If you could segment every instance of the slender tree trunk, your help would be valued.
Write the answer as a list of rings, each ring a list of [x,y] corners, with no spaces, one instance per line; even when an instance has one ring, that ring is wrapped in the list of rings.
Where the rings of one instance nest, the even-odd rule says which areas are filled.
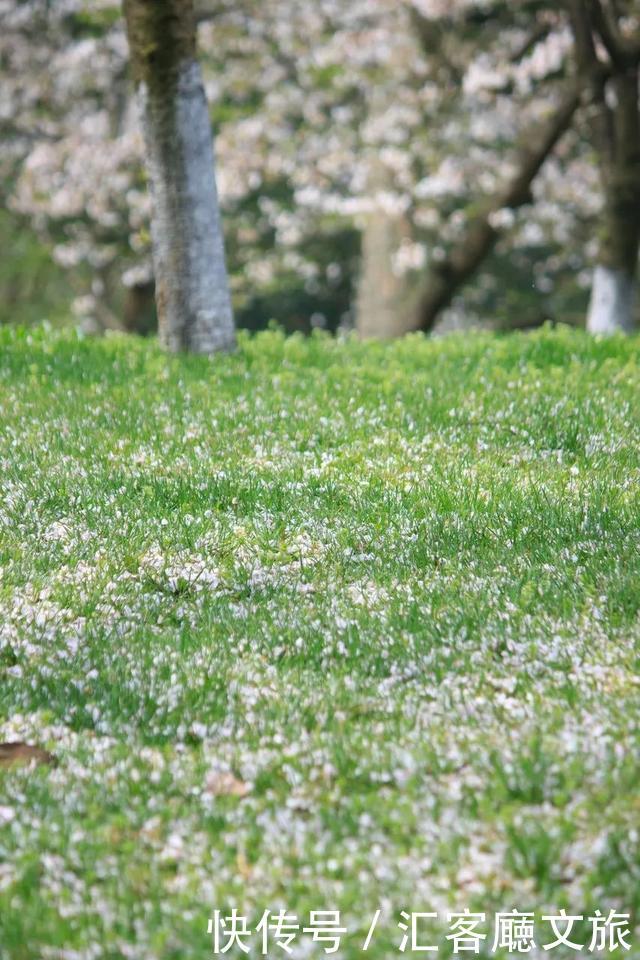
[[[196,24],[192,0],[123,0],[135,83],[143,125],[149,178],[153,201],[152,242],[159,330],[162,343],[171,351],[184,350],[205,353],[234,348],[235,338],[214,169],[213,142],[210,121],[196,50]]]
[[[638,256],[640,245],[640,114],[638,108],[638,71],[633,68],[613,77],[611,82],[615,93],[615,102],[610,112],[609,134],[611,141],[605,150],[601,150],[601,166],[605,200],[599,258],[594,274],[586,327],[591,333],[606,334],[617,332],[630,332],[636,327],[635,294]]]
[[[598,155],[604,196],[600,250],[593,278],[591,297],[587,317],[587,329],[593,333],[606,334],[618,331],[629,332],[636,326],[634,306],[637,264],[640,242],[640,113],[638,89],[638,65],[640,61],[640,45],[624,38],[618,22],[619,10],[615,5],[603,5],[600,0],[569,0],[568,4],[575,43],[575,53],[578,70],[590,93],[590,129]],[[607,51],[608,63],[600,59],[601,50]]]
[[[432,329],[440,312],[449,305],[458,291],[494,248],[502,232],[500,226],[496,224],[495,216],[503,209],[516,209],[531,201],[531,185],[547,158],[570,125],[580,101],[580,90],[576,87],[570,90],[544,128],[528,136],[531,146],[522,152],[520,162],[515,174],[504,190],[486,204],[485,210],[477,215],[470,223],[464,239],[454,247],[443,261],[433,263],[428,272],[422,297],[417,314],[417,326],[426,332]]]

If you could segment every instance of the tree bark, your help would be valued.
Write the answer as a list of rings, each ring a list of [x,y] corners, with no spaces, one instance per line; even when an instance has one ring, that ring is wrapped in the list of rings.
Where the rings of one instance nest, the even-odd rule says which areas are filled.
[[[598,264],[594,270],[590,300],[587,318],[587,331],[596,334],[611,334],[617,332],[631,333],[635,327],[635,276],[630,270],[614,269]]]
[[[125,288],[124,300],[122,310],[124,328],[128,332],[146,337],[157,330],[157,319],[154,306],[154,285],[153,280],[145,283],[137,283]]]
[[[207,353],[234,348],[235,338],[214,169],[213,138],[201,73],[196,53],[196,22],[192,0],[123,0],[135,84],[143,126],[148,172],[153,203],[151,232],[160,340],[168,350]]]
[[[356,329],[361,339],[378,338],[383,339],[399,337],[416,328],[417,289],[413,272],[398,276],[393,268],[393,259],[404,241],[410,241],[412,237],[411,224],[404,214],[393,214],[379,207],[366,214],[363,220],[361,235],[361,265],[358,283],[356,310]],[[373,160],[370,165],[368,184],[371,193],[392,189],[392,179],[382,164]]]
[[[599,258],[594,273],[590,303],[587,318],[587,329],[593,333],[630,332],[636,328],[635,295],[638,256],[640,248],[640,115],[638,107],[638,72],[636,68],[626,68],[623,72],[614,76],[611,81],[614,91],[614,106],[605,108],[611,112],[609,128],[612,141],[608,149],[599,151],[605,200]]]
[[[570,89],[545,127],[528,138],[533,145],[522,153],[517,171],[504,190],[486,204],[485,209],[472,220],[462,241],[455,245],[444,260],[433,263],[428,272],[424,291],[417,313],[417,327],[425,332],[431,331],[440,312],[449,305],[455,295],[493,249],[501,235],[501,228],[495,224],[494,217],[500,210],[517,208],[531,202],[531,185],[547,158],[570,125],[580,101],[580,90],[578,86]]]
[[[403,232],[397,219],[381,209],[366,214],[362,230],[362,251],[356,310],[356,329],[362,339],[378,338],[383,339],[399,337],[415,329],[415,296],[412,296],[411,285],[406,276],[396,276],[393,270],[393,257],[402,242]]]
[[[636,328],[635,295],[638,256],[640,249],[640,107],[638,95],[640,48],[624,39],[610,8],[605,9],[599,0],[571,0],[570,7],[578,70],[587,83],[590,93],[592,117],[591,129],[595,147],[598,153],[604,200],[598,261],[594,272],[586,325],[593,334],[629,333]],[[596,52],[596,37],[607,52],[609,63],[603,63]],[[607,86],[613,96],[607,97]]]

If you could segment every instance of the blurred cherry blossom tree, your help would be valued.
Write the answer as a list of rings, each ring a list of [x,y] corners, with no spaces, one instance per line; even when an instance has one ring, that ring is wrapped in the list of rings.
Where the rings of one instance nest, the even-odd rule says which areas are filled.
[[[240,317],[290,315],[293,325],[355,323],[364,331],[382,335],[432,326],[445,308],[450,316],[579,317],[599,250],[597,226],[606,206],[591,138],[588,87],[577,64],[570,10],[544,0],[310,0],[198,0],[199,48],[217,141],[218,178],[234,302]],[[71,267],[90,264],[94,286],[77,302],[78,310],[101,312],[101,304],[120,303],[114,322],[137,324],[138,305],[152,289],[148,199],[142,163],[143,147],[128,77],[128,53],[122,20],[114,0],[0,0],[3,23],[0,52],[9,81],[2,89],[0,171],[9,186],[11,208],[28,217],[52,244],[57,261]],[[621,25],[626,37],[638,26],[631,10]],[[355,297],[361,238],[362,279]],[[124,305],[116,297],[121,283],[129,292]],[[385,329],[386,318],[395,317],[395,329]]]

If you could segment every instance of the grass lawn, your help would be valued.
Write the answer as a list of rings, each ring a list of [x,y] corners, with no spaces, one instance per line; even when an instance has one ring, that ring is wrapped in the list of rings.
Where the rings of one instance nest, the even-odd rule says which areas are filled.
[[[401,910],[439,914],[420,923],[420,940],[451,956],[447,911],[485,912],[480,956],[507,957],[506,949],[492,949],[494,911],[583,914],[571,933],[585,951],[539,948],[554,939],[549,924],[536,921],[534,957],[588,956],[593,910],[629,912],[632,949],[605,955],[640,958],[640,339],[598,341],[565,329],[505,337],[485,335],[367,345],[266,334],[243,339],[235,357],[169,359],[154,344],[117,337],[104,340],[0,329],[0,741],[26,740],[54,751],[58,767],[0,768],[0,957],[4,960],[202,960],[214,954],[207,919],[236,907],[254,929],[264,911],[285,908],[307,927],[311,910],[339,910],[344,933],[336,958],[359,958],[373,915],[381,911],[366,955],[377,960],[399,955]],[[293,957],[321,957],[327,945],[300,931],[292,943]],[[274,938],[268,956],[288,956]],[[250,956],[263,955],[258,933]]]

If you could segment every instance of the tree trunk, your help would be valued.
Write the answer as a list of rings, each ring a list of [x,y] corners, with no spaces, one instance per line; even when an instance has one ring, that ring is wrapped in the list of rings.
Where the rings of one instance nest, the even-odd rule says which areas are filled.
[[[361,262],[356,309],[356,328],[361,338],[392,338],[401,336],[416,328],[417,297],[415,276],[413,271],[400,275],[393,269],[393,260],[404,241],[411,241],[411,225],[403,214],[393,214],[379,206],[365,215],[362,227],[362,243]],[[373,162],[369,176],[369,187],[373,194],[378,190],[390,190],[392,186],[390,177],[381,164]]]
[[[638,69],[630,69],[613,77],[611,82],[615,92],[615,103],[613,107],[602,106],[611,113],[608,125],[609,143],[600,147],[602,176],[605,198],[602,233],[598,263],[595,269],[587,318],[587,329],[594,334],[609,334],[618,331],[628,333],[636,328],[635,297],[637,265],[640,242],[640,113],[638,107]]]
[[[594,272],[587,318],[587,330],[594,334],[611,334],[617,332],[632,332],[635,327],[634,305],[635,301],[635,277],[630,270],[616,270],[598,263]]]
[[[638,65],[640,61],[640,45],[625,38],[620,28],[618,8],[613,5],[605,7],[599,0],[570,0],[569,7],[578,71],[589,89],[591,102],[590,129],[598,155],[605,202],[602,221],[602,232],[598,262],[594,272],[591,296],[587,317],[587,328],[591,333],[608,334],[618,331],[628,332],[635,328],[634,297],[640,238],[640,113],[638,93]],[[608,64],[599,59],[602,48],[607,52]]]
[[[160,339],[168,350],[207,353],[234,348],[235,336],[214,170],[212,133],[200,68],[196,55],[196,24],[192,0],[123,0],[132,64],[143,127],[153,209],[152,218],[152,243]]]
[[[157,330],[157,319],[154,306],[154,285],[153,281],[132,284],[125,289],[122,313],[125,331],[146,337]]]

